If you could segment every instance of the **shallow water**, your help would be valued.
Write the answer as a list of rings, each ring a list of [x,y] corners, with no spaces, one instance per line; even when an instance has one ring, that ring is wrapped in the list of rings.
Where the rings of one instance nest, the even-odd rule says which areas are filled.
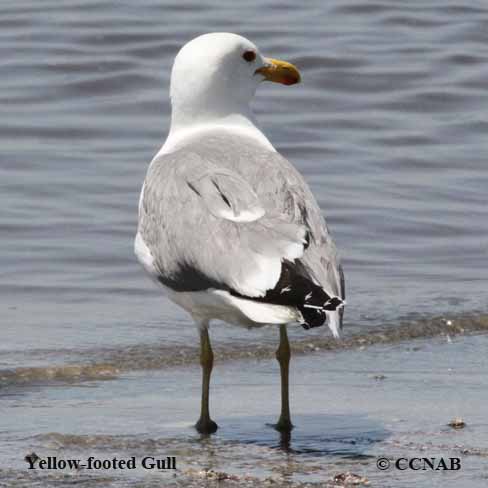
[[[408,330],[400,339],[423,336],[417,324],[425,324],[426,336],[462,333],[440,328],[429,334],[432,317],[455,318],[466,332],[481,332],[484,328],[468,324],[484,322],[488,221],[486,217],[487,159],[488,8],[485,2],[419,0],[411,2],[344,0],[327,2],[173,2],[146,0],[138,2],[25,0],[0,4],[0,49],[3,71],[0,81],[0,235],[0,310],[0,395],[8,423],[1,431],[16,454],[27,449],[24,439],[57,429],[53,423],[59,416],[70,435],[83,433],[67,415],[83,396],[88,403],[109,391],[114,401],[105,405],[113,420],[113,433],[141,436],[149,426],[139,415],[140,405],[127,403],[127,413],[119,417],[127,384],[149,392],[170,365],[173,378],[181,375],[177,395],[168,399],[153,391],[154,416],[166,408],[171,419],[189,422],[187,409],[196,407],[199,375],[192,368],[196,335],[189,318],[164,298],[142,272],[132,253],[139,191],[148,163],[163,141],[168,127],[168,85],[171,62],[180,45],[200,33],[218,30],[236,31],[254,40],[265,54],[293,61],[302,70],[303,84],[290,88],[263,84],[253,105],[259,121],[276,147],[300,169],[316,194],[343,256],[348,288],[346,334],[361,333],[366,345],[381,343],[405,323]],[[277,338],[271,326],[251,332],[217,324],[212,331],[222,359],[269,358]],[[324,329],[307,333],[298,328],[290,331],[299,350],[333,349]],[[236,429],[227,430],[229,442],[243,434],[261,439],[262,404],[257,403],[253,422],[241,418]],[[237,387],[235,401],[258,394],[251,367],[229,366],[235,373],[228,382],[254,381],[249,391]],[[32,436],[20,432],[27,414],[36,419],[41,415],[50,431],[30,426]],[[81,409],[81,423],[95,422],[85,435],[100,434],[101,420]],[[471,353],[462,346],[449,349],[454,362],[461,365]],[[310,443],[319,410],[309,410],[310,430],[303,433],[304,445]],[[362,356],[354,339],[344,353],[355,365]],[[357,385],[336,380],[340,395],[355,395]],[[158,438],[174,435],[177,443],[186,438],[182,431],[159,429]],[[462,381],[454,389],[461,398],[471,398],[472,390]],[[316,353],[298,359],[312,375]],[[394,392],[387,402],[402,415],[404,408]],[[383,345],[386,356],[395,357],[396,345]],[[473,350],[482,362],[483,351],[473,339]],[[268,384],[278,384],[275,366]],[[434,404],[422,393],[419,404]],[[368,342],[368,330],[380,334]],[[360,426],[364,412],[355,411]],[[334,413],[346,415],[344,404]],[[482,446],[469,431],[473,445]],[[271,394],[263,385],[266,403]],[[392,370],[404,367],[398,359]],[[340,376],[348,373],[347,361]],[[470,408],[476,413],[476,397]]]
[[[127,374],[113,381],[14,390],[3,397],[3,404],[10,414],[0,420],[0,431],[6,432],[0,451],[6,469],[0,474],[14,486],[29,486],[34,478],[40,487],[68,479],[72,484],[98,480],[104,486],[127,486],[137,481],[142,488],[161,483],[185,483],[189,486],[201,486],[204,469],[237,477],[236,483],[250,481],[250,486],[259,486],[271,478],[277,484],[324,483],[342,472],[351,471],[370,480],[373,486],[483,486],[487,478],[488,430],[485,411],[479,407],[487,402],[488,361],[483,353],[488,346],[488,335],[406,343],[395,346],[376,346],[362,350],[319,353],[293,359],[291,384],[295,429],[287,441],[266,424],[273,421],[279,409],[277,364],[270,360],[216,363],[212,395],[213,414],[221,428],[211,439],[200,438],[191,426],[198,413],[199,379],[196,368]],[[56,456],[60,459],[88,459],[91,455],[103,459],[137,457],[138,469],[131,471],[28,471],[23,457],[32,451],[41,457]],[[376,460],[384,456],[393,461],[402,457],[460,457],[462,469],[458,472],[401,471],[393,469],[383,472],[376,469]],[[177,475],[175,481],[171,473],[146,471],[139,466],[144,456],[177,456]],[[459,431],[446,425],[456,415],[464,418],[467,426]]]

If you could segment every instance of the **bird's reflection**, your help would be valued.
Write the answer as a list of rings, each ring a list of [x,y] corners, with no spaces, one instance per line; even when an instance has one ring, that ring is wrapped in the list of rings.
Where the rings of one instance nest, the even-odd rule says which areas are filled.
[[[279,434],[280,438],[279,445],[280,449],[284,451],[285,452],[290,452],[291,450],[291,442],[292,436],[291,432],[287,431],[289,432],[280,432]]]

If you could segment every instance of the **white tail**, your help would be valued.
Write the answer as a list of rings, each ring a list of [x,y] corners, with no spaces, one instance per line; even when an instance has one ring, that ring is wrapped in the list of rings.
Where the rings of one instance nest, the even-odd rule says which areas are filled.
[[[339,311],[337,310],[335,311],[326,311],[326,313],[328,321],[328,325],[332,333],[335,338],[340,338],[340,320]]]

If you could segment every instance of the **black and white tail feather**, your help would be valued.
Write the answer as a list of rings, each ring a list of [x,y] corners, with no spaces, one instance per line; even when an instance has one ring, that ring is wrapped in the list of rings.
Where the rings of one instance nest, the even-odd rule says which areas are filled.
[[[299,259],[294,262],[283,260],[281,275],[275,287],[267,292],[264,297],[252,297],[255,301],[296,307],[300,314],[299,324],[306,330],[324,325],[327,319],[334,336],[338,339],[341,326],[341,318],[342,310],[345,304],[345,300],[337,296],[331,296],[321,287],[315,284],[310,277],[303,263]],[[235,296],[243,296],[232,291]]]

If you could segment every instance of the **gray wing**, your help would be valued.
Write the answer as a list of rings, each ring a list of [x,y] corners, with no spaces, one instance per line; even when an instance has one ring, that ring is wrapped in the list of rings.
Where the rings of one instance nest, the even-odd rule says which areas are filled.
[[[330,295],[345,299],[345,282],[339,255],[332,239],[324,217],[316,200],[309,187],[299,172],[294,168],[290,162],[277,153],[272,153],[262,162],[255,178],[251,178],[253,186],[261,199],[282,213],[288,215],[291,221],[305,226],[308,232],[309,244],[300,260],[315,283],[320,286]]]
[[[302,256],[306,242],[306,226],[299,222],[294,222],[285,214],[265,208],[258,195],[246,179],[231,169],[218,165],[196,153],[187,151],[179,151],[155,160],[150,166],[145,182],[139,213],[139,232],[152,255],[161,282],[175,290],[192,291],[211,288],[230,289],[248,297],[261,297],[276,284],[280,276],[282,260],[294,260]]]
[[[308,275],[330,296],[340,297],[345,302],[346,295],[345,286],[345,278],[339,255],[319,206],[309,188],[301,176],[289,162],[285,160],[292,179],[298,180],[293,201],[298,210],[295,211],[296,221],[304,223],[309,231],[310,243],[303,256],[300,260],[304,265]],[[336,329],[342,329],[343,325],[344,307],[340,306],[337,311],[331,313],[328,318],[329,325],[335,336],[339,336]]]

